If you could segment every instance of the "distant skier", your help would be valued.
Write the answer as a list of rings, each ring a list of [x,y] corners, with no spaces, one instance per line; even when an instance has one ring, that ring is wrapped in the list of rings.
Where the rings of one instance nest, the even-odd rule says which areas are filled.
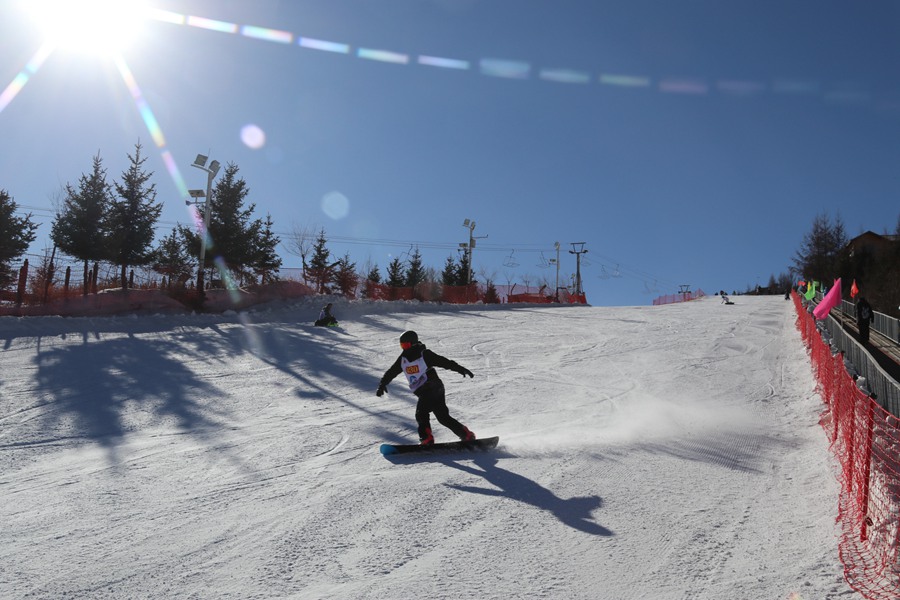
[[[870,328],[870,324],[874,319],[872,308],[864,297],[861,297],[856,306],[857,324],[861,343],[865,345],[869,343]]]
[[[319,318],[313,323],[317,326],[334,326],[338,325],[338,320],[332,315],[332,303],[328,302],[320,312]]]
[[[475,377],[472,372],[453,361],[428,350],[418,339],[416,332],[408,331],[401,335],[400,342],[402,353],[384,374],[380,382],[376,395],[380,397],[387,392],[387,385],[402,372],[406,377],[410,388],[418,399],[415,415],[418,426],[418,434],[422,445],[434,445],[434,438],[430,423],[430,413],[434,413],[437,420],[464,441],[477,439],[475,434],[451,416],[446,404],[444,384],[438,376],[435,367],[451,370],[471,378]]]

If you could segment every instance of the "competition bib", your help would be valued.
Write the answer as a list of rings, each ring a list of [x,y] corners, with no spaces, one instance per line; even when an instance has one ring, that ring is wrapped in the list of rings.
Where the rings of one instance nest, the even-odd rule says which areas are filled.
[[[410,362],[405,357],[401,358],[401,365],[408,382],[411,391],[415,391],[424,384],[427,380],[426,372],[428,367],[421,355],[417,360]]]

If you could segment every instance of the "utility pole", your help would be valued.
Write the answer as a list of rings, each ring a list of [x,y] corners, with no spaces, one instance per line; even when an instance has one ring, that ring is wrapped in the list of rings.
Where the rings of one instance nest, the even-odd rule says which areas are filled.
[[[575,285],[576,289],[575,291],[576,295],[583,295],[582,282],[580,271],[580,264],[581,254],[587,253],[589,251],[584,249],[585,242],[577,242],[575,243],[569,243],[572,245],[573,249],[568,252],[576,255],[576,278]]]

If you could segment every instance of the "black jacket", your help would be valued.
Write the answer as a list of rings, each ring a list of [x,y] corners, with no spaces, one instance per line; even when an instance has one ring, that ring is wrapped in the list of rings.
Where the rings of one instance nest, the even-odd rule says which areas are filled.
[[[401,359],[405,357],[408,361],[414,361],[421,357],[423,358],[427,367],[426,373],[427,377],[427,383],[413,392],[418,396],[436,382],[441,381],[434,367],[438,367],[454,371],[461,374],[465,374],[467,370],[454,361],[437,354],[430,350],[422,343],[418,342],[402,352],[383,376],[380,382],[380,386],[385,387],[398,375],[402,373]]]
[[[874,321],[874,315],[871,306],[865,299],[861,299],[856,306],[857,322],[859,324],[868,323]]]

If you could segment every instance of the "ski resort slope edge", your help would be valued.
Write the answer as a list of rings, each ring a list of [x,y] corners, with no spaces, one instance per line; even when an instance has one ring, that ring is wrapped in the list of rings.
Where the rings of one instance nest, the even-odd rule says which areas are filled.
[[[737,297],[730,307],[713,298],[665,307],[455,307],[413,304],[334,302],[340,329],[312,327],[318,307],[310,303],[272,305],[252,312],[211,315],[73,319],[43,318],[0,320],[0,598],[385,598],[750,599],[858,598],[842,579],[836,523],[838,484],[819,416],[822,408],[789,303],[778,297]],[[500,446],[491,452],[423,455],[392,462],[378,452],[380,443],[415,443],[415,398],[398,378],[376,399],[378,380],[400,351],[397,337],[412,328],[430,349],[474,371],[474,380],[441,370],[451,413],[482,437],[500,435]],[[434,422],[436,441],[453,441],[453,433]]]

